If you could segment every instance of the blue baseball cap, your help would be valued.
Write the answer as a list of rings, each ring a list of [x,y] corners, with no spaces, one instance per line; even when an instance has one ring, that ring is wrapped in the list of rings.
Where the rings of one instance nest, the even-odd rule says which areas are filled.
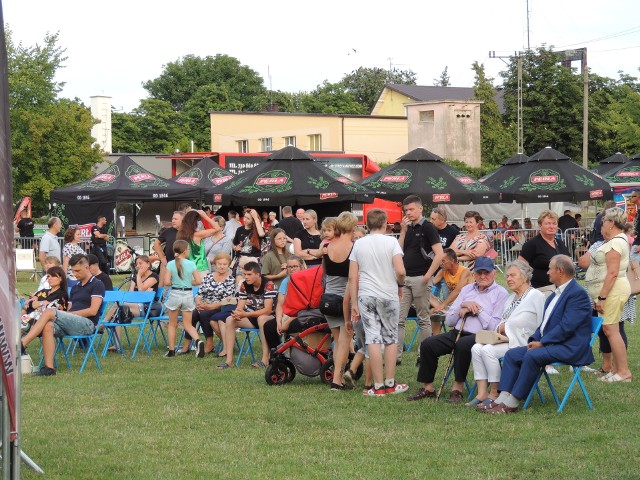
[[[492,260],[489,257],[483,256],[477,258],[474,265],[473,269],[474,273],[482,270],[490,272],[495,270],[495,266]]]

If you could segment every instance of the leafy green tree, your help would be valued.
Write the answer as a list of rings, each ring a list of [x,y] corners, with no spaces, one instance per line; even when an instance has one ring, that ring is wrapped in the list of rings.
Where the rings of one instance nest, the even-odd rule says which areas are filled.
[[[42,45],[30,47],[21,44],[15,45],[11,38],[11,32],[6,30],[7,46],[11,133],[14,187],[15,198],[27,195],[32,197],[35,210],[41,214],[48,212],[49,194],[52,189],[84,180],[92,175],[93,167],[101,161],[101,152],[97,146],[91,146],[96,141],[91,135],[91,129],[95,122],[88,108],[78,100],[59,99],[58,94],[64,85],[54,80],[56,71],[64,65],[64,49],[58,46],[58,35],[47,35]]]
[[[364,115],[368,113],[366,106],[356,100],[352,93],[344,89],[342,83],[332,84],[325,80],[322,85],[320,85],[313,91],[307,94],[301,94],[300,101],[301,112],[310,113],[347,114],[357,114]]]
[[[388,70],[376,67],[371,68],[361,67],[349,74],[345,75],[340,82],[346,91],[351,94],[356,101],[364,106],[364,110],[367,113],[371,112],[385,84],[395,84],[416,85],[416,74],[410,70],[400,70],[395,68]]]
[[[523,113],[524,147],[525,153],[532,154],[549,145],[576,160],[582,157],[582,76],[561,65],[559,55],[546,47],[541,48],[523,53]],[[517,121],[517,59],[512,58],[507,70],[500,73],[504,81],[504,99],[507,123],[514,126]]]
[[[433,79],[433,85],[436,86],[441,86],[446,87],[451,85],[450,81],[450,77],[448,73],[448,66],[445,66],[445,67],[439,78],[437,78]]]
[[[162,100],[151,98],[141,100],[140,105],[132,111],[135,117],[135,121],[140,133],[140,140],[146,152],[164,153],[173,152],[185,139],[184,129],[182,116],[179,112],[175,112],[169,102]]]
[[[493,78],[486,76],[484,65],[474,61],[472,68],[475,73],[474,88],[475,98],[484,102],[481,106],[481,159],[483,165],[497,166],[504,160],[515,154],[517,148],[514,131],[506,127],[496,101],[497,92],[493,84]]]
[[[141,138],[140,129],[138,124],[136,115],[132,113],[116,112],[112,110],[112,148],[114,153],[141,153],[147,151],[144,143]]]
[[[201,86],[209,85],[226,86],[231,97],[242,104],[242,110],[254,110],[260,106],[256,103],[266,92],[263,80],[258,73],[247,66],[242,65],[236,58],[225,55],[219,54],[213,57],[209,56],[203,58],[192,55],[187,55],[164,66],[164,70],[158,78],[145,82],[143,86],[153,98],[169,102],[175,111],[181,111],[189,100]]]
[[[619,151],[631,156],[640,151],[640,94],[637,81],[634,77],[621,74],[619,80],[599,76],[591,73],[590,78],[589,123],[589,158],[590,162],[601,160]]]
[[[243,105],[240,100],[233,98],[233,94],[227,85],[208,84],[200,87],[185,104],[182,110],[182,115],[185,121],[186,133],[190,140],[194,141],[197,150],[209,149],[211,144],[211,125],[209,111],[238,111],[242,110]]]

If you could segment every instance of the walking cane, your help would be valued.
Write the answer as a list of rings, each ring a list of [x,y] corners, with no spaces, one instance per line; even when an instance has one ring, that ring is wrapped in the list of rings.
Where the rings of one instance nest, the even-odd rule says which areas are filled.
[[[452,365],[454,357],[455,347],[460,337],[463,330],[466,319],[470,314],[470,311],[462,317],[462,322],[458,331],[454,344],[454,346],[450,354],[449,359],[442,382],[436,396],[436,402],[440,398],[445,384],[448,377],[448,372]]]

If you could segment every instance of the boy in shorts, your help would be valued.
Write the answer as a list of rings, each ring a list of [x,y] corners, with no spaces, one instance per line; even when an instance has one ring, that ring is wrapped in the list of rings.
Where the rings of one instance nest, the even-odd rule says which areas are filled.
[[[374,384],[372,389],[367,390],[366,395],[379,397],[388,394],[404,393],[409,387],[405,384],[397,384],[394,377],[395,373],[398,335],[399,309],[399,301],[405,277],[405,270],[402,259],[403,253],[396,238],[386,235],[387,214],[381,209],[371,209],[367,215],[367,224],[370,234],[356,242],[351,253],[349,277],[350,297],[358,300],[351,305],[351,316],[352,322],[362,321],[365,333],[365,342],[369,355]],[[384,345],[384,368],[383,372],[382,345]]]

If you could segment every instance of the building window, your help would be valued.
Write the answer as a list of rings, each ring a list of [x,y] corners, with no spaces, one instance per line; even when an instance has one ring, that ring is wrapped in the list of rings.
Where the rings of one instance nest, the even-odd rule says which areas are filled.
[[[309,140],[309,150],[312,151],[322,151],[322,147],[321,136],[320,134],[313,134],[315,135],[310,135],[308,136]]]
[[[419,122],[422,123],[433,123],[434,121],[434,111],[432,110],[427,110],[425,111],[420,111],[419,114]]]
[[[262,138],[261,140],[262,150],[263,152],[267,152],[272,151],[272,138],[270,137],[268,138]]]
[[[296,147],[296,137],[294,136],[287,136],[289,137],[284,137],[284,145],[285,147],[290,146]]]
[[[248,144],[248,140],[239,140],[241,141],[237,141],[238,148],[238,152],[241,153],[248,153],[249,151]]]

